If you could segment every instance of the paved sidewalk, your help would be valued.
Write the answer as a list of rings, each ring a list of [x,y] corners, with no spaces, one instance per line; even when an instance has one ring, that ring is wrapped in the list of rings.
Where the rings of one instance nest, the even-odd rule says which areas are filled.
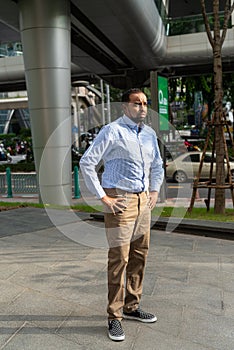
[[[91,221],[89,215],[67,211],[36,209],[30,207],[0,212],[0,349],[26,350],[112,350],[116,349],[127,350],[234,350],[234,242],[225,240],[152,230],[151,246],[148,260],[141,307],[157,314],[158,322],[148,325],[126,320],[122,322],[126,335],[126,341],[119,343],[113,342],[107,338],[106,301],[107,292],[106,283],[106,275],[107,253],[103,223]]]

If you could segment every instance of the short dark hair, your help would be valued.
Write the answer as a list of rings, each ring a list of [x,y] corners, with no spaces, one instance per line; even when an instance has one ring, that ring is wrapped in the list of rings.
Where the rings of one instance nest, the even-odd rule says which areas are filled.
[[[129,102],[130,98],[130,95],[139,93],[143,93],[141,89],[137,88],[132,88],[126,91],[122,94],[122,102]]]

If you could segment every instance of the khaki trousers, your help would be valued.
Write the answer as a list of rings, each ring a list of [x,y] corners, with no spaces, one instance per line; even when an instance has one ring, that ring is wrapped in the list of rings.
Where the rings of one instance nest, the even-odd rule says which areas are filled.
[[[107,310],[109,319],[122,319],[122,308],[124,312],[130,312],[138,308],[143,288],[143,281],[147,256],[149,247],[151,212],[148,206],[148,200],[147,193],[143,192],[139,194],[128,193],[117,189],[105,189],[106,194],[113,197],[124,195],[127,207],[122,213],[104,213],[106,233],[109,246],[108,257],[108,305]]]

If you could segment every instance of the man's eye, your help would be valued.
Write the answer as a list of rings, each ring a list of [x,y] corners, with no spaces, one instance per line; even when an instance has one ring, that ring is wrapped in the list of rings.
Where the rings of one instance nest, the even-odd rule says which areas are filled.
[[[147,102],[135,102],[134,105],[137,106],[147,106]]]

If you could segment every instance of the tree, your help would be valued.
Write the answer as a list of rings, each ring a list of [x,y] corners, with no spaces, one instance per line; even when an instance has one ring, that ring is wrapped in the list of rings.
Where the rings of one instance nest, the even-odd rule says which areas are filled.
[[[224,160],[225,154],[225,147],[224,143],[222,118],[223,114],[223,90],[222,57],[222,47],[226,36],[229,20],[234,8],[234,3],[230,0],[226,0],[224,8],[224,16],[222,28],[220,22],[220,5],[219,0],[213,0],[213,15],[208,17],[206,10],[205,0],[200,0],[202,11],[204,21],[207,35],[213,51],[213,62],[214,84],[214,112],[215,138],[216,166],[216,182],[217,186],[222,186],[225,182]],[[221,188],[215,188],[215,200],[214,209],[215,213],[224,214],[225,210],[225,190]],[[211,19],[213,24],[213,32],[212,34],[210,23]]]
[[[186,104],[188,111],[194,107],[194,93],[197,91],[202,91],[203,99],[207,102],[209,106],[209,110],[211,110],[211,105],[213,108],[213,99],[212,95],[213,85],[213,74],[207,74],[205,75],[191,76],[187,76],[179,78],[170,78],[169,82],[170,100],[175,101],[177,93],[178,87],[180,91],[180,97]],[[229,94],[232,92],[230,90]]]

